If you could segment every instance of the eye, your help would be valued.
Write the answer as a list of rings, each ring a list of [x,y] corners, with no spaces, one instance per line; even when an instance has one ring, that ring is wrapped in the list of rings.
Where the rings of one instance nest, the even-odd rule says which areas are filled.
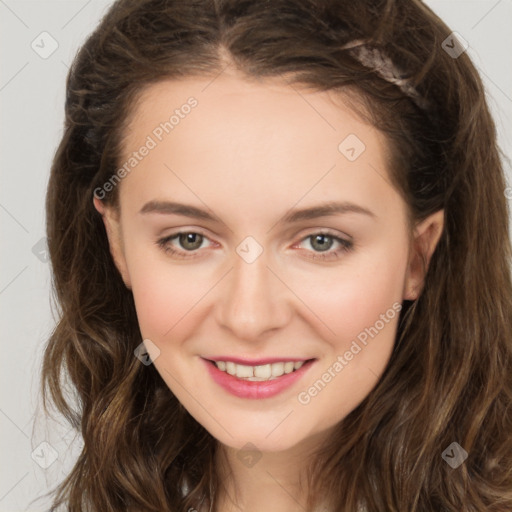
[[[343,253],[349,252],[353,249],[354,245],[352,241],[341,238],[330,233],[322,231],[323,232],[313,233],[302,239],[298,246],[306,242],[308,242],[313,251],[307,251],[314,253],[307,258],[324,260],[331,259],[337,259]],[[338,247],[334,250],[329,250],[334,246]]]
[[[170,254],[175,257],[183,259],[192,258],[196,256],[195,252],[202,247],[204,241],[209,240],[206,236],[200,233],[191,231],[179,232],[156,241],[157,245],[168,254]],[[182,250],[176,248],[176,246],[171,244],[175,240],[182,248]]]

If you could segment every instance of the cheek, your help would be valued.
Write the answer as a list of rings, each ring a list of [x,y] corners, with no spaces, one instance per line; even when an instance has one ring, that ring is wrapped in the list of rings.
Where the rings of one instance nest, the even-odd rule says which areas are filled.
[[[202,297],[206,295],[213,283],[213,279],[206,266],[199,264],[194,265],[177,263],[166,256],[164,252],[143,241],[136,243],[136,237],[128,238],[125,247],[125,256],[132,288],[140,330],[143,337],[158,341],[169,335],[176,326],[182,327],[194,313],[194,307]]]
[[[154,265],[139,269],[132,274],[132,287],[140,329],[143,336],[158,340],[170,335],[171,331],[180,323],[187,324],[187,317],[194,316],[194,307],[202,297],[206,295],[211,286],[210,279],[206,276],[202,277],[197,271],[193,273],[183,267],[172,267],[165,265]]]
[[[329,342],[324,360],[317,372],[303,387],[297,398],[303,412],[319,418],[324,426],[333,425],[352,411],[370,392],[377,383],[387,364],[393,350],[402,300],[402,292],[406,267],[407,256],[405,248],[403,252],[384,250],[375,252],[364,261],[362,260],[324,282],[321,291],[310,295],[310,305],[335,334],[331,333],[325,339]]]
[[[384,246],[364,254],[348,259],[346,265],[342,264],[337,270],[333,269],[312,275],[303,274],[300,279],[295,280],[296,289],[307,305],[318,317],[317,321],[324,324],[325,338],[338,350],[343,350],[354,339],[367,328],[374,325],[391,308],[388,317],[393,317],[393,304],[401,304],[407,263],[407,248],[393,250]],[[382,327],[380,321],[376,327]]]

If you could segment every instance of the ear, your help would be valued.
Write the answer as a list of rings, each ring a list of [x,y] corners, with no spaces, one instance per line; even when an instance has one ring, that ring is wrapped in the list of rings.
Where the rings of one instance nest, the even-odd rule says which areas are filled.
[[[444,210],[439,210],[425,219],[415,227],[411,243],[411,247],[410,254],[404,287],[404,294],[403,298],[406,300],[416,300],[421,292],[432,255],[438,243],[444,227]]]
[[[98,198],[94,196],[93,201],[95,209],[101,214],[107,235],[111,254],[114,262],[127,288],[131,289],[131,284],[127,267],[122,240],[122,235],[119,217],[119,212],[115,208],[107,206]]]

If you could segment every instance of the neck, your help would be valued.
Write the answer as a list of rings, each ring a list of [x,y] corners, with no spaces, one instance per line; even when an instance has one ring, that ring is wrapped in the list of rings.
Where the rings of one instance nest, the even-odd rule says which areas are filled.
[[[282,512],[295,512],[299,510],[306,510],[306,503],[308,494],[306,473],[307,465],[312,459],[315,449],[325,435],[325,431],[322,436],[318,435],[302,442],[298,445],[282,451],[270,452],[244,452],[221,444],[217,457],[217,465],[220,484],[217,512],[260,512],[264,510],[278,510]]]

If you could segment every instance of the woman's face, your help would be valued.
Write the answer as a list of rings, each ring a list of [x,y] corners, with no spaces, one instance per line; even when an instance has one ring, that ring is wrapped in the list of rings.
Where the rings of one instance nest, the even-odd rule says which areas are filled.
[[[189,79],[152,85],[141,98],[127,132],[118,179],[96,191],[95,205],[104,216],[113,255],[127,286],[133,291],[141,333],[159,374],[192,416],[223,444],[239,449],[250,442],[261,451],[282,451],[328,430],[354,409],[371,392],[385,368],[393,348],[402,300],[416,298],[422,277],[406,225],[406,205],[389,181],[385,138],[330,95],[270,82],[255,84],[225,73],[215,79]],[[434,248],[443,218],[435,214],[418,228],[416,241],[425,240],[428,256]],[[102,205],[103,190],[119,186],[120,217]]]

